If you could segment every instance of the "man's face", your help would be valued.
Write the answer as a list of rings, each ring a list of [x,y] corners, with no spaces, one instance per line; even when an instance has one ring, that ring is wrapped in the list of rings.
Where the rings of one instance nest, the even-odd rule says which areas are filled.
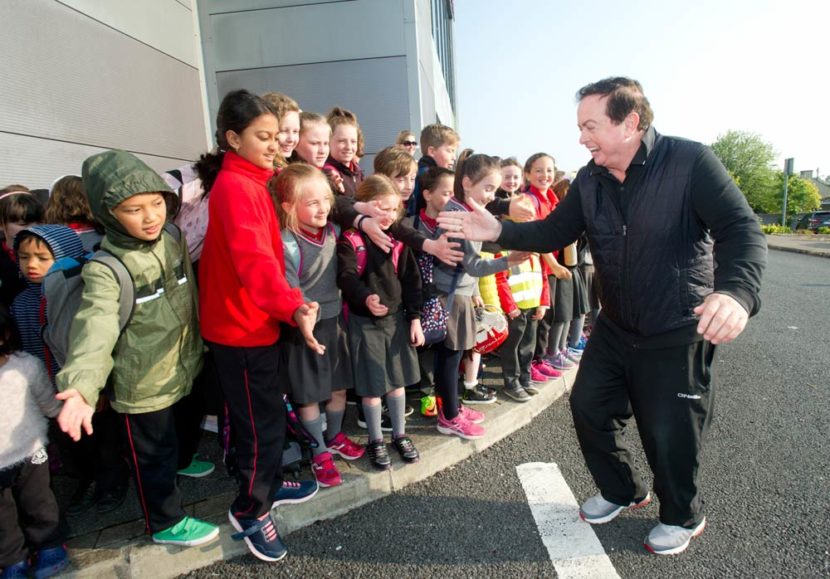
[[[628,145],[630,138],[625,121],[616,125],[607,115],[605,97],[600,95],[590,95],[583,98],[578,105],[578,127],[580,131],[579,143],[587,148],[596,164],[612,170],[618,170],[625,171],[630,160],[627,156],[629,149]]]

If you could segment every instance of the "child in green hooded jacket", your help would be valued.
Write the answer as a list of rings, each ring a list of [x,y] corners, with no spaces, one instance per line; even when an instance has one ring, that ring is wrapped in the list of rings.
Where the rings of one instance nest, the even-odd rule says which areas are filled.
[[[106,151],[84,161],[82,176],[94,216],[107,230],[100,247],[120,260],[129,272],[135,285],[135,304],[129,322],[121,332],[119,319],[120,285],[115,273],[105,264],[90,260],[82,271],[84,286],[81,304],[72,325],[67,362],[57,376],[58,398],[65,402],[57,422],[75,441],[80,439],[82,429],[91,435],[91,420],[101,391],[109,384],[111,407],[121,415],[126,447],[147,527],[155,542],[196,547],[217,537],[218,527],[185,515],[176,481],[179,448],[175,419],[201,366],[202,344],[198,327],[196,286],[186,245],[164,229],[168,214],[174,216],[179,202],[163,179],[136,157],[124,151]]]

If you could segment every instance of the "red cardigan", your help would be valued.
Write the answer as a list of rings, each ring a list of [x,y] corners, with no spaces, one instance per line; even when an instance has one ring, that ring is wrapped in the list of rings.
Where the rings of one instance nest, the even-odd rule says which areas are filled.
[[[301,290],[290,288],[285,278],[283,250],[278,219],[266,185],[274,170],[260,168],[230,151],[224,154],[222,167],[210,192],[209,222],[199,266],[201,333],[206,340],[227,346],[250,347],[271,345],[279,339],[279,322],[295,325],[292,318],[294,312],[303,302]]]

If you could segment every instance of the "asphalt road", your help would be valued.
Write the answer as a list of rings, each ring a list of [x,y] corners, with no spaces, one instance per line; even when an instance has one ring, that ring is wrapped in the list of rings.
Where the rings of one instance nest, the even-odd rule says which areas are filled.
[[[641,541],[656,521],[656,503],[638,512],[627,513],[608,525],[593,527],[620,577],[830,577],[830,350],[828,305],[830,301],[830,259],[771,251],[762,298],[764,307],[736,343],[720,348],[716,354],[716,412],[705,453],[702,477],[709,526],[684,554],[672,558],[647,555]],[[526,462],[556,462],[579,501],[596,492],[576,444],[566,396],[529,425],[490,449],[419,484],[333,520],[321,522],[286,537],[291,554],[278,564],[263,564],[249,555],[193,572],[194,577],[500,577],[556,577],[556,573],[536,528],[514,467]],[[647,471],[642,453],[638,462]]]

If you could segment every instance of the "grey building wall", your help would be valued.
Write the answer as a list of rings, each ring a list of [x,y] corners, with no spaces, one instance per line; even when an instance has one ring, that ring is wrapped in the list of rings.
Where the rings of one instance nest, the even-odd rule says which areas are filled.
[[[245,88],[258,94],[278,90],[295,98],[303,109],[325,114],[334,106],[342,106],[355,112],[365,133],[367,155],[362,164],[369,169],[374,153],[392,143],[401,129],[418,131],[424,125],[440,120],[454,125],[454,116],[432,38],[429,0],[238,0],[232,3],[219,0],[198,0],[208,99],[213,119],[222,97],[231,90]]]
[[[143,0],[139,2],[115,2],[107,0],[3,0],[0,4],[0,55],[0,164],[0,186],[16,181],[33,188],[48,187],[57,176],[80,172],[82,159],[105,148],[119,148],[134,152],[159,171],[175,167],[195,158],[208,147],[197,19],[190,0]]]

